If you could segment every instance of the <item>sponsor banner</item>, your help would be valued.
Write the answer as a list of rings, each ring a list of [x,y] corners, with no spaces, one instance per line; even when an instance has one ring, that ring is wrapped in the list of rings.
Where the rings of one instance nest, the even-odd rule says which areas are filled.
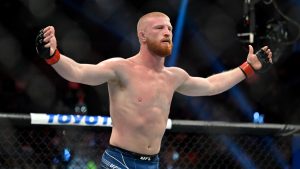
[[[104,116],[91,116],[85,115],[65,114],[48,114],[34,113],[30,113],[31,119],[31,124],[35,124],[54,125],[69,125],[88,126],[101,126],[108,127],[112,126],[112,121],[110,117]]]
[[[86,115],[66,114],[54,114],[36,113],[30,113],[31,119],[31,124],[53,125],[66,125],[85,126],[94,126],[111,127],[112,125],[112,121],[111,117],[105,116],[92,116]],[[166,128],[171,130],[172,124],[171,119],[168,119]]]

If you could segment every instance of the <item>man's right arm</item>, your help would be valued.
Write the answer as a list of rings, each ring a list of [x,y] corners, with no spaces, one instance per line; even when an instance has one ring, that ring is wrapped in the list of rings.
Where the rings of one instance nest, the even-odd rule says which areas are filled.
[[[80,64],[69,58],[64,55],[60,54],[57,48],[57,44],[56,40],[54,27],[49,26],[42,30],[40,39],[42,39],[43,43],[37,44],[37,50],[40,56],[43,55],[42,57],[46,59],[47,63],[51,65],[57,72],[60,75],[64,78],[69,81],[76,82],[89,85],[98,85],[107,82],[107,81],[116,79],[116,72],[115,67],[120,63],[119,60],[123,60],[118,58],[110,59],[101,62],[95,65],[89,64]]]
[[[89,64],[80,64],[69,58],[61,54],[60,59],[57,63],[56,63],[51,66],[56,70],[56,72],[64,78],[69,81],[76,82],[89,85],[99,85],[108,81],[116,79],[117,75],[116,77],[115,67],[118,63],[119,58],[115,58],[106,60],[99,63],[95,65]]]

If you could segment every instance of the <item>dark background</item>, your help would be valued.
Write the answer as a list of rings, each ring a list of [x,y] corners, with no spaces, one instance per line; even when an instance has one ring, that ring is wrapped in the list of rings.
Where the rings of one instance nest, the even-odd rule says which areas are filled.
[[[171,19],[172,24],[176,31],[177,18],[180,12],[181,0],[146,0],[140,1],[107,0],[0,0],[0,112],[13,113],[43,112],[48,113],[83,113],[103,115],[108,115],[109,109],[107,86],[103,85],[94,87],[66,82],[53,69],[37,56],[35,49],[35,37],[40,29],[48,25],[54,25],[59,47],[61,52],[78,62],[95,64],[105,59],[116,57],[128,58],[138,52],[139,44],[136,35],[136,24],[139,17],[148,12],[159,11],[166,13]],[[299,72],[299,56],[300,48],[299,39],[300,3],[296,0],[279,0],[275,1],[280,11],[274,7],[274,2],[269,0],[263,1],[256,0],[254,12],[256,16],[255,29],[255,40],[253,45],[256,51],[264,45],[269,45],[273,49],[275,63],[269,71],[263,74],[258,74],[253,78],[245,80],[231,90],[215,96],[205,97],[187,97],[175,93],[171,109],[170,118],[177,119],[210,120],[240,122],[251,122],[253,113],[258,112],[264,115],[265,122],[272,123],[300,123]],[[183,68],[191,75],[205,77],[219,72],[237,67],[245,61],[248,52],[247,43],[242,42],[236,33],[248,32],[249,23],[245,22],[245,15],[244,0],[189,0],[186,13],[176,66]],[[286,17],[279,14],[281,10]],[[78,110],[74,107],[87,109]]]

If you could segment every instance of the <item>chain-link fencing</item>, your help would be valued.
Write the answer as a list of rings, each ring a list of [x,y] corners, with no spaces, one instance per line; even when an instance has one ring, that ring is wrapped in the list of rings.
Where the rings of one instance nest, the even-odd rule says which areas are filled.
[[[292,145],[293,135],[278,135],[278,133],[268,134],[255,134],[260,128],[250,130],[254,133],[231,133],[229,129],[227,132],[209,132],[220,127],[212,126],[205,132],[192,125],[193,130],[183,131],[185,129],[177,130],[167,130],[163,139],[160,155],[160,168],[165,169],[257,169],[287,169],[292,168]],[[2,122],[0,134],[0,169],[96,169],[99,164],[102,153],[107,146],[110,136],[111,128],[95,127],[64,126],[20,125],[6,124]]]

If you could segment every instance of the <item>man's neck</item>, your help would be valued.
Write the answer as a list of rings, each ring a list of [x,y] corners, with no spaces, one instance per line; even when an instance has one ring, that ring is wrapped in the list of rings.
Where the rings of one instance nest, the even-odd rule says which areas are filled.
[[[144,65],[144,66],[157,71],[161,71],[164,67],[164,63],[165,59],[166,58],[152,54],[150,51],[146,50],[140,50],[140,51],[136,56],[136,61],[140,64]]]

